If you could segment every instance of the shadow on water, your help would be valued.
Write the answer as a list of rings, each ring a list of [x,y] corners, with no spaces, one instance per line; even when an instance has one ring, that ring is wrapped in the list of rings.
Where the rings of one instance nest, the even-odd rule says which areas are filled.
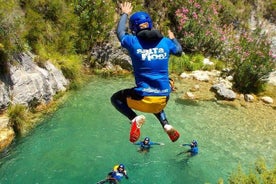
[[[189,163],[190,160],[191,162],[191,159],[195,159],[193,158],[197,156],[198,155],[193,155],[193,156],[188,153],[186,152],[188,151],[184,151],[180,152],[175,156],[182,159],[179,160],[179,165],[182,167],[188,167]]]
[[[194,107],[202,105],[202,102],[212,102],[216,104],[220,107],[222,108],[226,108],[227,110],[227,108],[236,109],[237,111],[238,107],[235,104],[230,101],[229,102],[220,100],[220,101],[214,99],[206,100],[196,100],[190,99],[176,98],[175,101],[176,104],[180,104],[186,106],[196,106]]]
[[[193,106],[198,106],[201,105],[197,102],[199,101],[187,99],[177,98],[175,101],[175,103],[182,104],[180,105]]]
[[[20,136],[16,137],[10,145],[1,152],[0,153],[0,168],[3,166],[1,165],[5,162],[1,162],[4,160],[10,158],[8,157],[12,157],[12,154],[16,153],[14,151],[19,144],[20,146],[20,142],[22,142],[19,140],[24,138],[22,137],[18,137]]]

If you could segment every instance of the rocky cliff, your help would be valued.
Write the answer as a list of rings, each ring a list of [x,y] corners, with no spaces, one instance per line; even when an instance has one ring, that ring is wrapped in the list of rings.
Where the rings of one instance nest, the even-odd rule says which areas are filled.
[[[35,55],[28,52],[27,53],[23,53],[15,57],[13,64],[9,66],[9,74],[4,76],[0,76],[0,110],[2,111],[6,109],[10,104],[19,104],[29,106],[34,103],[38,104],[43,103],[48,103],[52,100],[54,95],[61,91],[65,91],[69,83],[60,70],[53,65],[50,61],[46,61],[43,65],[43,67],[39,67],[34,61]],[[0,150],[2,149],[11,142],[14,136],[10,127],[8,127],[8,118],[0,116]]]

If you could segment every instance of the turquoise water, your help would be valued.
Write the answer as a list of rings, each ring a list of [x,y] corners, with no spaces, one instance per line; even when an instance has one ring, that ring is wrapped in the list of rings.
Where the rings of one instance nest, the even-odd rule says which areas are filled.
[[[228,176],[240,163],[245,167],[251,167],[260,156],[265,158],[268,163],[274,163],[276,152],[276,129],[275,118],[270,120],[255,120],[256,116],[248,114],[247,110],[243,108],[238,109],[227,106],[223,106],[211,101],[201,102],[189,102],[178,99],[182,95],[182,91],[173,93],[166,109],[168,120],[180,132],[181,136],[177,142],[172,143],[162,129],[158,121],[150,114],[144,114],[147,119],[145,125],[141,128],[142,133],[141,138],[148,136],[155,142],[163,142],[165,146],[154,146],[148,154],[137,153],[137,147],[128,141],[130,127],[127,119],[114,109],[110,102],[110,95],[121,88],[132,87],[132,80],[118,79],[96,79],[81,90],[71,95],[67,102],[57,111],[43,122],[27,136],[18,140],[0,161],[0,184],[35,183],[95,183],[104,178],[114,165],[124,163],[128,172],[129,180],[124,179],[121,183],[149,184],[192,184],[217,183],[218,179],[223,178],[226,182]],[[184,154],[177,155],[188,148],[180,147],[180,144],[187,143],[195,138],[199,144],[199,154],[191,158]]]

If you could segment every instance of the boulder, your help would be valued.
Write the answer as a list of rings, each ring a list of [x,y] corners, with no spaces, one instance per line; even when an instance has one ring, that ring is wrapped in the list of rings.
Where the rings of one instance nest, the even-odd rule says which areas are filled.
[[[254,96],[250,94],[245,94],[244,97],[245,101],[249,102],[253,102],[254,100]]]
[[[214,91],[219,98],[225,100],[231,100],[231,101],[236,99],[236,93],[230,89],[226,88],[226,86],[222,83],[218,83],[220,84],[216,84],[211,87],[211,90]]]
[[[276,86],[276,71],[272,72],[271,72],[268,79],[268,83],[273,85]]]
[[[273,104],[273,99],[272,98],[267,96],[263,96],[262,98],[261,96],[261,100],[265,103],[269,104]]]
[[[205,71],[201,71],[197,70],[199,71],[193,71],[192,74],[191,74],[193,78],[197,80],[202,81],[208,82],[210,80],[209,73]]]

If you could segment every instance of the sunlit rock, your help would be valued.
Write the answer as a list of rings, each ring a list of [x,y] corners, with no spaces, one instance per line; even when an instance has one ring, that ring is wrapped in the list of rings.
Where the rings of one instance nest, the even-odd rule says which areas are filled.
[[[8,105],[10,101],[9,95],[8,92],[8,87],[5,85],[6,84],[0,81],[0,109],[5,109]]]
[[[58,92],[65,91],[67,86],[68,86],[69,82],[63,75],[61,71],[57,69],[54,65],[49,62],[45,62],[43,68],[38,66],[34,61],[35,56],[30,53],[22,53],[16,57],[16,61],[18,61],[18,63],[10,66],[10,77],[12,85],[12,89],[9,92],[10,99],[12,99],[12,104],[21,104],[26,106],[30,103],[34,101],[38,102],[47,103],[51,101],[53,96]]]
[[[191,92],[186,92],[186,97],[188,97],[190,99],[195,99],[195,95]]]
[[[250,94],[245,94],[244,97],[245,101],[249,102],[253,102],[254,100],[254,96]]]
[[[211,87],[211,90],[215,92],[220,99],[229,100],[235,100],[236,98],[236,93],[233,91],[229,89],[222,83],[218,84],[216,84]]]
[[[202,81],[208,82],[210,79],[209,74],[208,76],[208,72],[204,71],[193,71],[191,75],[192,75],[193,78],[197,80]]]
[[[271,97],[265,96],[260,98],[262,99],[261,100],[266,103],[271,104],[273,104],[273,99]]]
[[[7,146],[11,144],[11,143],[14,139],[15,135],[14,131],[10,126],[9,128],[8,122],[9,124],[9,119],[6,117],[0,117],[0,151],[1,151],[7,147]]]

